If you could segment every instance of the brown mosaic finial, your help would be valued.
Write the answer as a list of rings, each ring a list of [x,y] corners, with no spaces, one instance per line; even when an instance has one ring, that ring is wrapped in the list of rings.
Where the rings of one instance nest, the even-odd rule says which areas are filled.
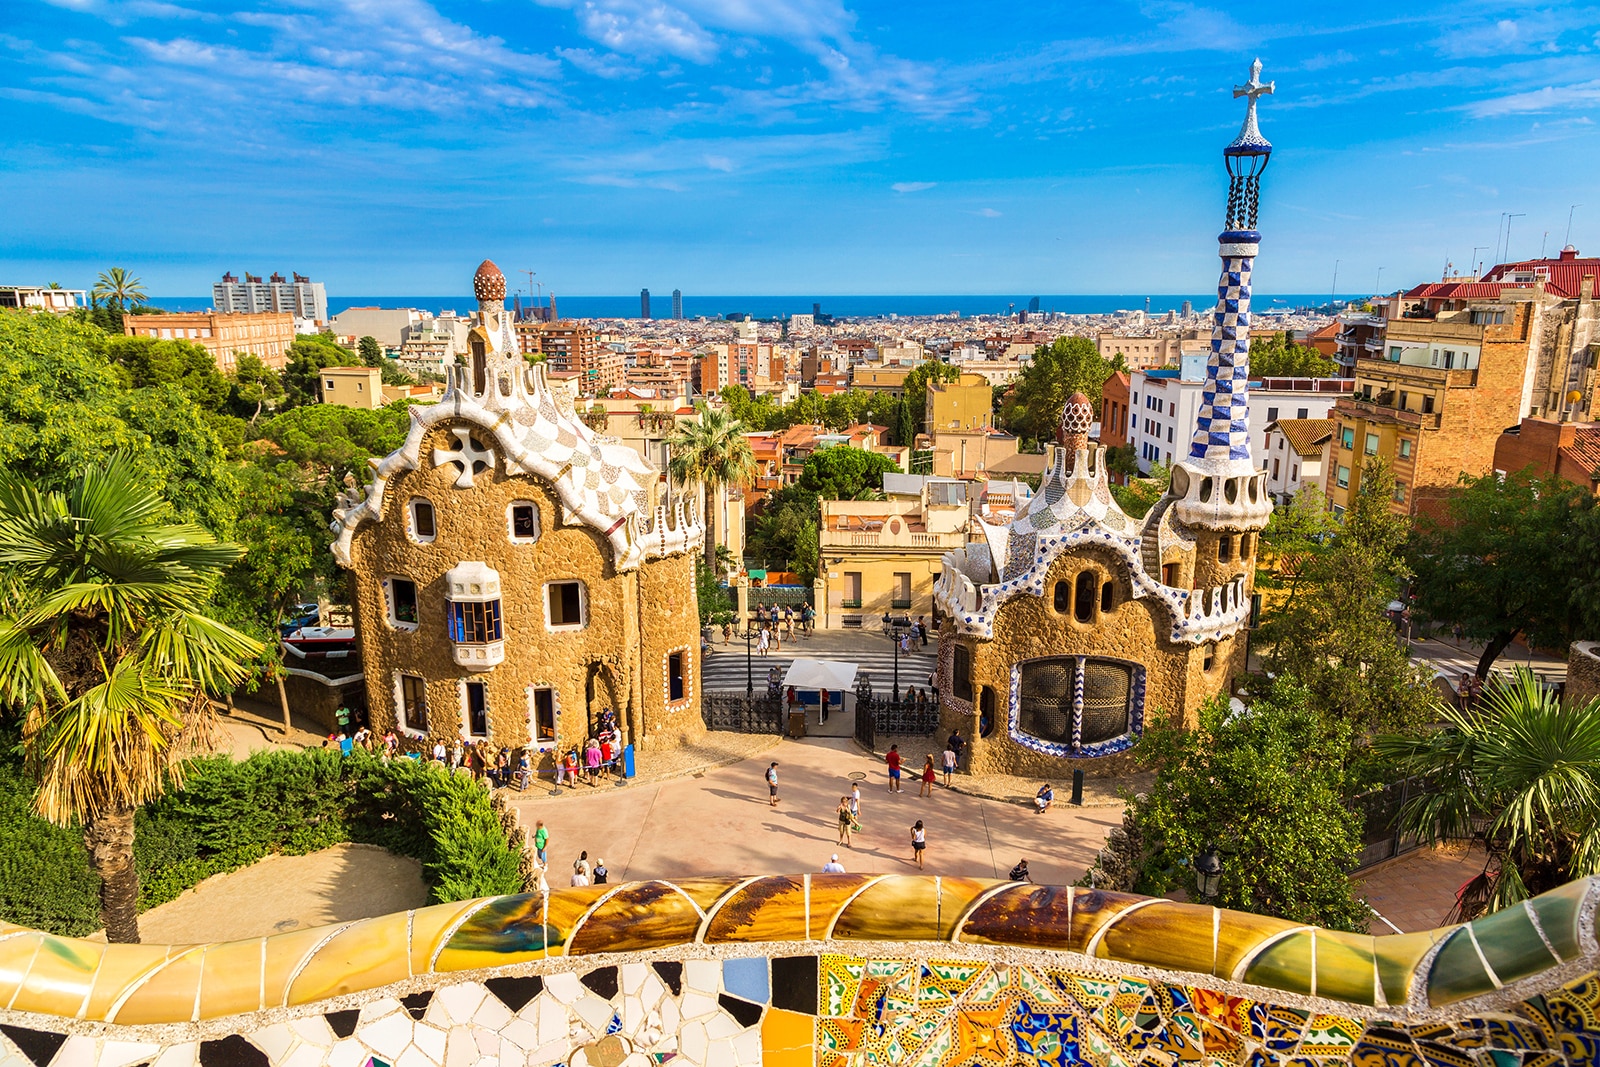
[[[473,283],[475,297],[481,302],[499,302],[504,300],[506,293],[506,280],[500,269],[490,260],[486,259],[479,266],[474,276]]]
[[[1082,392],[1073,392],[1064,407],[1058,427],[1057,442],[1066,452],[1066,464],[1069,471],[1073,468],[1077,452],[1087,448],[1089,430],[1093,422],[1093,410],[1089,400]]]

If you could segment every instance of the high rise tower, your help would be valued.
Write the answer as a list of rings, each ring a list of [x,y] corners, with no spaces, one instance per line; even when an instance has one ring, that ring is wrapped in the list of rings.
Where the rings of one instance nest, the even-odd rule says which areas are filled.
[[[672,318],[680,321],[683,317],[683,299],[681,290],[675,289],[672,294]]]
[[[1173,515],[1180,524],[1219,534],[1263,529],[1272,510],[1261,471],[1256,470],[1250,454],[1248,397],[1251,276],[1261,237],[1256,229],[1261,177],[1273,148],[1260,132],[1257,115],[1257,99],[1274,91],[1275,83],[1260,82],[1261,62],[1254,61],[1247,84],[1234,87],[1234,97],[1247,97],[1247,111],[1240,133],[1224,150],[1225,165],[1230,178],[1225,230],[1218,237],[1223,264],[1213,319],[1211,350],[1197,423],[1187,457],[1174,465],[1169,493],[1175,497]],[[1231,553],[1226,545],[1219,549],[1218,562],[1228,560]]]
[[[641,319],[651,319],[650,294],[647,288],[641,290]]]

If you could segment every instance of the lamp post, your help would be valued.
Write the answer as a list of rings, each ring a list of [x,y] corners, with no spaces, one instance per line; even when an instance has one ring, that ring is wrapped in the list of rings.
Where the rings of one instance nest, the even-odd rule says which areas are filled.
[[[1208,846],[1205,850],[1195,857],[1194,862],[1198,890],[1202,898],[1208,900],[1213,899],[1218,893],[1223,866],[1221,858],[1214,846]]]
[[[898,662],[900,654],[900,643],[894,632],[890,613],[886,611],[882,621],[885,634],[890,637],[894,653],[894,664],[892,698],[894,702],[898,703],[900,696],[898,686]]]
[[[753,700],[753,676],[752,649],[752,641],[756,631],[750,625],[748,617],[745,621],[746,627],[744,635],[746,641],[747,663],[747,701]]]

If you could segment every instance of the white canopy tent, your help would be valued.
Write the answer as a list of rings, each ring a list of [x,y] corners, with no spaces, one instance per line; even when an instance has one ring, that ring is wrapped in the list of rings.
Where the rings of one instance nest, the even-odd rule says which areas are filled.
[[[858,668],[858,664],[801,658],[792,662],[783,680],[783,686],[792,686],[798,689],[828,689],[834,692],[848,691],[853,685]]]

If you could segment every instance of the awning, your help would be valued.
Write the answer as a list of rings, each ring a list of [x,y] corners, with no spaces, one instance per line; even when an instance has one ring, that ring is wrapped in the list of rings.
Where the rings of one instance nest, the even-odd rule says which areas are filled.
[[[853,685],[859,665],[852,663],[800,658],[792,662],[783,680],[783,685],[804,689],[849,690]]]

